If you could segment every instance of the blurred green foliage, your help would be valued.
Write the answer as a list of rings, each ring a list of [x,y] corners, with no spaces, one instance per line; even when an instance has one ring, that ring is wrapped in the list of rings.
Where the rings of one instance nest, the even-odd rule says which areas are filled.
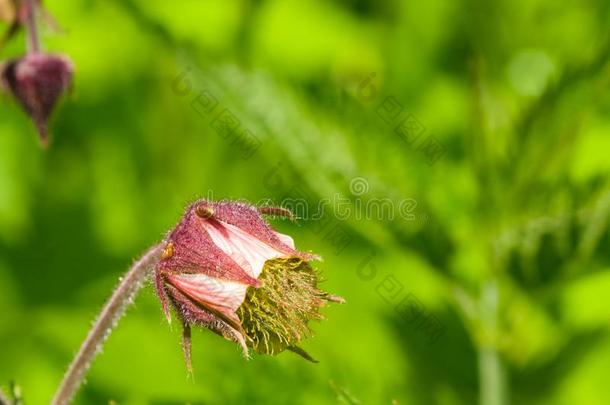
[[[195,379],[187,379],[179,344],[179,331],[166,325],[151,287],[146,289],[109,339],[76,399],[76,404],[239,404],[496,404],[508,398],[515,404],[605,404],[610,396],[607,373],[610,356],[610,313],[605,296],[610,293],[610,193],[609,2],[601,0],[555,2],[551,0],[440,1],[307,0],[57,1],[44,2],[66,32],[42,31],[46,49],[70,55],[76,66],[74,89],[53,119],[51,148],[41,150],[31,123],[7,95],[0,103],[0,382],[17,381],[27,404],[47,403],[92,320],[121,273],[138,254],[157,241],[177,222],[184,206],[197,197],[279,201],[304,188],[310,205],[339,194],[350,200],[353,214],[339,220],[329,207],[326,216],[350,238],[342,250],[311,221],[275,222],[282,231],[294,235],[298,247],[321,253],[326,289],[346,298],[349,304],[326,309],[327,321],[312,326],[317,334],[303,345],[321,363],[313,365],[290,353],[244,361],[237,346],[203,330],[193,336]],[[399,102],[443,146],[445,154],[432,164],[424,152],[400,137],[377,113],[388,96]],[[233,138],[221,138],[211,124],[214,114],[227,107],[261,143],[251,156]],[[410,217],[362,219],[355,215],[358,203],[384,198],[397,206],[407,198],[418,202]],[[441,323],[444,332],[435,340],[395,307],[403,297],[412,297]],[[194,98],[205,90],[220,102],[213,115],[200,114]],[[1,51],[4,59],[22,53],[23,35]],[[350,183],[361,176],[369,189],[361,195],[350,194]],[[400,295],[388,297],[389,285]]]

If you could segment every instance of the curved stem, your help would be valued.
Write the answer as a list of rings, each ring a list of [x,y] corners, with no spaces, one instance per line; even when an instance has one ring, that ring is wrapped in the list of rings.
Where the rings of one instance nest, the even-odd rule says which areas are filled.
[[[36,18],[37,6],[38,8],[37,0],[26,0],[25,9],[25,24],[27,35],[28,53],[36,53],[40,51],[40,43],[38,34],[38,30]]]
[[[103,343],[126,309],[142,286],[143,282],[159,259],[162,249],[162,245],[156,245],[147,252],[134,264],[120,281],[113,293],[103,308],[69,367],[51,403],[53,405],[67,405],[78,389],[92,361],[100,350]]]

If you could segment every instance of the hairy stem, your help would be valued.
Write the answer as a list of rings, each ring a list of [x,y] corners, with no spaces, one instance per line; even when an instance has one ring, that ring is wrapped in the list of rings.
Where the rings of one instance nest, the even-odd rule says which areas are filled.
[[[100,350],[102,345],[126,309],[142,286],[145,280],[159,259],[162,249],[162,245],[156,245],[143,255],[120,280],[118,285],[100,313],[69,367],[51,403],[53,405],[67,405],[78,389],[92,361]]]
[[[37,20],[36,22],[37,14],[37,9],[38,7],[37,0],[25,0],[25,26],[27,34],[28,53],[36,53],[40,51],[40,43],[38,33]]]

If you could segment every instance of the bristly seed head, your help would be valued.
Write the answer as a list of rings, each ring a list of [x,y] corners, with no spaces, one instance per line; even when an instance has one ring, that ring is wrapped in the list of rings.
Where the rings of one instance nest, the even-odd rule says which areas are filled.
[[[259,278],[262,284],[259,288],[248,287],[245,300],[237,310],[237,314],[242,324],[248,344],[258,353],[275,355],[288,348],[294,347],[312,334],[308,324],[312,320],[320,320],[325,319],[319,310],[328,300],[328,294],[317,288],[318,276],[307,262],[299,258],[294,257],[285,259],[280,258],[267,261]]]

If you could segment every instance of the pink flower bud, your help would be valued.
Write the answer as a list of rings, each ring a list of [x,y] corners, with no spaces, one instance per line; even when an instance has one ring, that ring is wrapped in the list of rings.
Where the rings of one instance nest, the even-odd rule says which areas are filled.
[[[37,53],[31,53],[24,57],[9,62],[2,68],[1,77],[4,86],[16,99],[32,119],[37,127],[42,144],[47,144],[47,122],[59,98],[70,85],[73,72],[73,65],[66,56]]]
[[[328,301],[343,302],[340,298],[327,294],[317,288],[318,275],[308,264],[318,256],[296,250],[292,238],[273,230],[254,206],[235,202],[216,202],[201,200],[189,206],[182,220],[166,239],[164,253],[156,269],[156,286],[166,318],[170,319],[168,303],[172,304],[184,327],[183,342],[187,364],[190,370],[190,324],[200,325],[240,344],[247,356],[249,347],[262,354],[277,354],[287,348],[311,359],[297,344],[312,333],[307,322],[323,319],[318,309]],[[290,216],[288,211],[275,209],[274,214]]]

